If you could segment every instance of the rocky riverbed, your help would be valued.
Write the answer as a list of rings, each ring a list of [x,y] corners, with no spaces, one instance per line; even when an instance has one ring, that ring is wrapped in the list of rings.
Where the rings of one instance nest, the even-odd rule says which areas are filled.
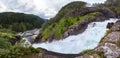
[[[30,30],[23,32],[18,33],[18,35],[23,36],[23,39],[25,39],[27,43],[28,42],[30,44],[34,42],[35,39],[38,35],[40,31],[40,29],[32,29],[34,30]]]

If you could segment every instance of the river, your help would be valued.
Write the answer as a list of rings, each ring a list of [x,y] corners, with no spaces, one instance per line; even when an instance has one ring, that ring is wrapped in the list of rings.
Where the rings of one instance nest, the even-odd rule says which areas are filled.
[[[111,19],[100,22],[93,22],[89,24],[88,25],[87,29],[82,33],[77,35],[73,35],[66,38],[62,40],[56,41],[50,42],[52,43],[47,42],[43,43],[34,43],[32,46],[35,48],[40,48],[38,47],[46,49],[49,51],[50,51],[66,54],[77,54],[85,50],[90,49],[94,49],[99,43],[99,42],[104,35],[105,35],[107,30],[108,30],[106,27],[108,23],[113,22],[114,23],[119,19],[112,19],[111,17]]]

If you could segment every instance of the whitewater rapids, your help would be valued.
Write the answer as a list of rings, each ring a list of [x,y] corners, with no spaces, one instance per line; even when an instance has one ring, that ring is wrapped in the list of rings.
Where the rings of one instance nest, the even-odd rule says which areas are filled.
[[[94,49],[99,43],[99,42],[101,39],[105,34],[108,29],[106,28],[107,24],[111,22],[115,23],[118,19],[112,19],[111,17],[111,19],[100,22],[93,22],[89,24],[88,25],[87,29],[82,33],[77,35],[73,35],[66,38],[62,40],[56,41],[50,42],[52,43],[47,42],[43,43],[36,43],[32,45],[34,48],[39,48],[39,47],[44,49],[48,49],[46,50],[50,51],[66,54],[77,54],[85,50],[90,49]]]

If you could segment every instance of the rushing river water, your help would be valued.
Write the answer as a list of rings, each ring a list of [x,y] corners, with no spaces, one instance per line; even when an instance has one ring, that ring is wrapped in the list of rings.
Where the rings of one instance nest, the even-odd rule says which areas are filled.
[[[92,49],[96,47],[99,43],[99,42],[101,39],[105,34],[107,30],[107,28],[106,27],[109,22],[115,22],[118,20],[116,19],[109,19],[111,20],[106,20],[102,22],[93,22],[89,24],[88,25],[87,29],[82,33],[77,35],[70,36],[64,39],[65,40],[54,41],[50,43],[47,42],[43,43],[38,43],[31,45],[35,48],[40,48],[38,47],[46,49],[50,51],[61,53],[66,54],[77,54],[83,51],[88,49]]]

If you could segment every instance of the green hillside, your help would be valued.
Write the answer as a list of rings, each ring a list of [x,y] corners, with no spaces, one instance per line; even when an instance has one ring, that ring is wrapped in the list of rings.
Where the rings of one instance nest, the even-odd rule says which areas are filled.
[[[37,16],[30,14],[19,13],[7,12],[3,12],[5,13],[0,13],[0,28],[3,29],[3,28],[10,29],[17,32],[21,32],[32,29],[36,28],[40,28],[44,22],[44,19],[41,18]]]

